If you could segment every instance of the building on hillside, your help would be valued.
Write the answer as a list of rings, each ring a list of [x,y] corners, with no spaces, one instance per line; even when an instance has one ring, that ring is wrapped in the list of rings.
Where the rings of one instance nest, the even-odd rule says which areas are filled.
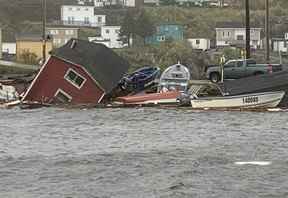
[[[24,33],[26,34],[18,34],[16,37],[16,60],[19,61],[24,61],[25,57],[27,57],[27,53],[36,55],[36,59],[40,61],[43,57],[43,40],[41,35],[39,34],[28,34]],[[53,50],[52,49],[53,44],[51,39],[46,41],[46,57],[50,56],[49,55],[49,51]]]
[[[88,40],[91,42],[97,43],[101,43],[105,45],[106,47],[111,48],[122,48],[128,45],[123,43],[120,39],[120,35],[119,37],[121,26],[102,26],[101,29],[101,34],[98,36],[92,37],[88,37]]]
[[[2,42],[2,52],[4,56],[4,54],[7,55],[16,55],[16,42]]]
[[[224,22],[222,23],[217,23],[216,26],[216,47],[234,46],[238,46],[241,47],[245,46],[246,40],[246,32],[245,25],[241,23],[233,22]],[[262,41],[261,34],[262,28],[258,27],[252,25],[250,31],[250,44],[252,48],[257,49],[262,47]]]
[[[203,51],[208,50],[211,48],[210,41],[210,39],[202,38],[190,38],[192,39],[187,39],[193,49],[198,49]]]
[[[53,42],[53,47],[56,48],[60,47],[65,44],[72,38],[78,38],[79,28],[75,27],[65,26],[47,26],[46,30],[46,34],[49,35]]]
[[[161,42],[170,41],[168,40],[180,41],[184,39],[184,29],[182,25],[174,24],[161,24],[156,27],[156,32],[151,36],[145,38],[145,42],[148,44],[160,44]]]
[[[100,103],[105,95],[109,94],[114,88],[118,86],[119,81],[128,70],[129,66],[128,62],[119,56],[112,50],[101,44],[97,44],[82,40],[72,39],[62,47],[53,50],[50,57],[43,66],[31,84],[23,98],[23,101],[34,101],[42,103],[60,103],[83,104],[93,104]]]
[[[272,47],[272,50],[275,52],[288,52],[288,33],[285,33],[283,38],[283,36],[281,36],[275,37],[275,36],[271,38],[270,42]]]
[[[95,9],[94,6],[78,5],[65,5],[61,6],[61,20],[62,24],[68,26],[89,27],[97,27],[105,25],[106,21],[106,15],[100,14],[99,15],[99,10]]]
[[[2,30],[0,27],[0,59],[2,59]]]
[[[160,4],[160,0],[144,0],[144,5],[148,5],[155,6],[153,5],[159,6]]]
[[[136,7],[138,8],[144,5],[144,0],[94,0],[94,6],[97,7],[108,7],[112,6],[125,7]]]

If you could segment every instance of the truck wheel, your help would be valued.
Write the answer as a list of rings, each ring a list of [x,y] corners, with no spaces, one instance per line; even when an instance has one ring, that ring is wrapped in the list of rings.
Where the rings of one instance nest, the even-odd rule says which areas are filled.
[[[214,83],[215,83],[219,82],[220,78],[220,75],[219,74],[214,72],[215,73],[211,73],[210,76],[210,81]]]
[[[259,71],[257,72],[255,72],[254,75],[255,76],[261,75],[265,73]]]

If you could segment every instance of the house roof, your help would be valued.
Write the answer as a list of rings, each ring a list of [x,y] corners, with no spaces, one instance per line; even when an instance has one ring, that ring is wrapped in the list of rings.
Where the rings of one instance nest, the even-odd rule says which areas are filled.
[[[74,64],[82,66],[94,79],[100,85],[103,90],[107,93],[111,92],[113,88],[115,88],[122,77],[128,70],[130,64],[124,59],[119,56],[113,51],[102,44],[98,44],[82,40],[76,39],[71,39],[63,46],[52,51],[51,55],[65,60]]]
[[[42,41],[42,36],[41,34],[33,33],[18,33],[16,36],[16,41],[20,40],[23,41]]]
[[[239,22],[219,22],[216,24],[216,28],[245,28],[245,23]],[[250,27],[253,28],[260,28],[260,27],[254,24],[250,24]]]

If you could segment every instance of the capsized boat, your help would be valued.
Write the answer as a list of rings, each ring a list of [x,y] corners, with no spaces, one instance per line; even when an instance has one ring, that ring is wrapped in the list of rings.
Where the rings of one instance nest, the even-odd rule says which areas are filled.
[[[160,68],[158,67],[151,67],[147,66],[139,69],[128,75],[123,77],[120,82],[119,84],[121,88],[121,89],[129,91],[140,91],[144,90],[147,86],[151,85],[156,78],[159,78],[160,74]]]

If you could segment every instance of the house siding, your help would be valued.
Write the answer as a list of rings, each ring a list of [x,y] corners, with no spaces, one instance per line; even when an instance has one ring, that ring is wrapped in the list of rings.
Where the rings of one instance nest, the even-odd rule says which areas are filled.
[[[17,41],[16,42],[16,57],[17,61],[23,61],[21,55],[22,57],[23,52],[28,51],[31,53],[34,53],[37,57],[37,59],[41,59],[43,58],[42,49],[43,44],[42,41],[23,41],[19,40]],[[52,49],[52,43],[53,42],[50,41],[46,42],[46,57],[50,56],[49,55],[49,51],[53,50]]]
[[[82,27],[80,26],[92,27],[96,27],[105,25],[106,21],[106,16],[104,15],[99,15],[95,14],[94,6],[77,6],[63,5],[61,8],[61,20],[64,26],[65,25],[70,25],[77,26]]]
[[[163,24],[156,27],[156,32],[154,35],[145,38],[145,42],[149,44],[159,44],[162,42],[164,42],[171,39],[171,40],[178,41],[185,39],[184,38],[184,29],[182,25],[167,24]]]
[[[51,103],[58,89],[61,89],[72,97],[71,104],[96,104],[103,97],[104,91],[96,85],[95,81],[89,76],[84,69],[79,66],[74,65],[52,56],[47,62],[42,70],[32,84],[27,93],[24,97],[23,101],[35,101],[47,103]],[[86,80],[81,89],[79,89],[63,78],[65,77],[66,72],[71,68],[85,78]]]
[[[65,44],[72,38],[78,38],[78,28],[68,28],[70,27],[65,28],[51,27],[47,27],[47,34],[50,35],[51,35],[53,42],[53,47],[57,47],[56,48],[60,47]]]
[[[246,35],[246,31],[245,28],[216,28],[216,45],[219,46],[224,46],[232,44],[245,44]],[[259,48],[261,44],[261,28],[251,28],[250,33],[250,41],[251,39],[250,45],[256,48],[257,47]],[[243,39],[241,40],[237,40],[238,35],[239,36],[242,36]]]

